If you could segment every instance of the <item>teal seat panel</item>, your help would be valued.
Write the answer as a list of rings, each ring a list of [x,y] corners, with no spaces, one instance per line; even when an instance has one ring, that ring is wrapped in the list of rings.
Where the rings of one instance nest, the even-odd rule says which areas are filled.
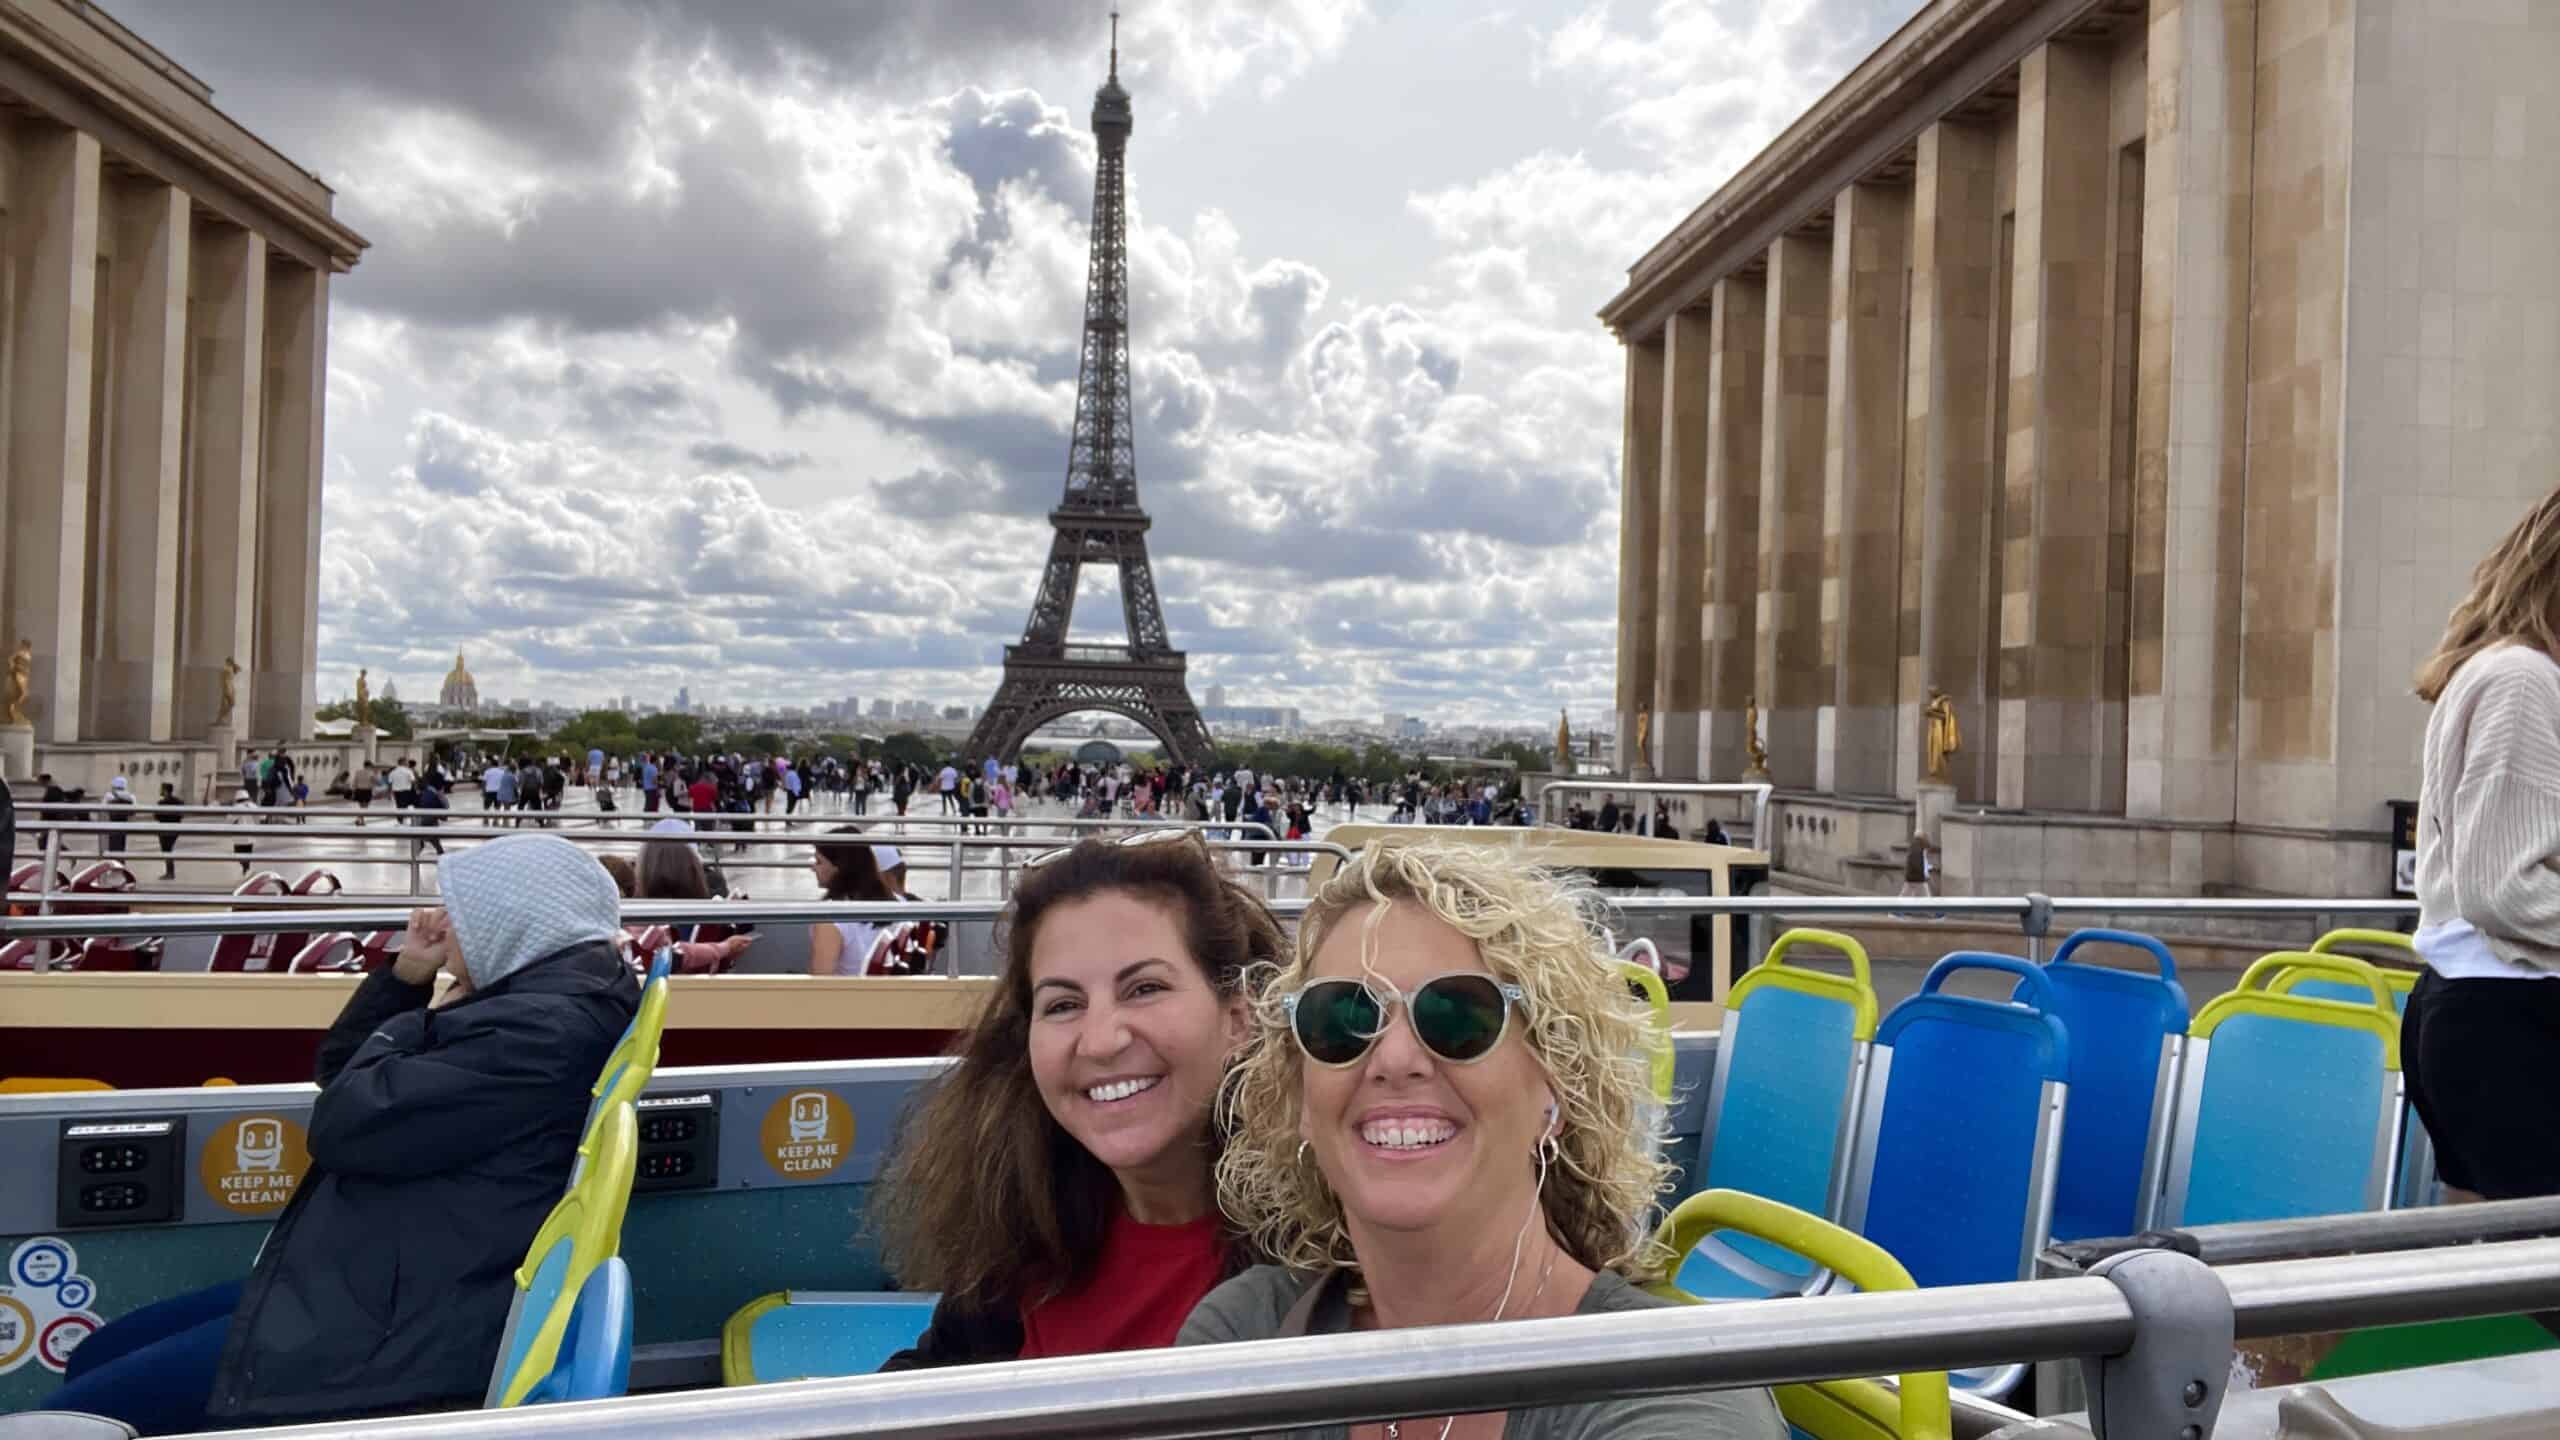
[[[505,1357],[497,1372],[501,1386],[519,1372],[545,1319],[561,1300],[574,1249],[573,1238],[563,1234],[546,1250],[518,1301],[516,1319],[508,1336]]]
[[[1736,1232],[1718,1232],[1681,1259],[1672,1281],[1679,1289],[1704,1301],[1754,1300],[1806,1293],[1820,1268],[1784,1247],[1751,1235]],[[1754,1274],[1752,1266],[1769,1273]]]
[[[1731,1030],[1732,1055],[1726,1065],[1713,1119],[1713,1141],[1703,1188],[1740,1190],[1829,1219],[1839,1136],[1852,1082],[1856,1051],[1854,1008],[1848,1002],[1770,987],[1750,994]]]
[[[2236,1015],[2223,1022],[2212,1036],[2192,1129],[2185,1200],[2174,1222],[2184,1226],[2358,1212],[2368,1208],[2378,1123],[2388,1082],[2382,1038],[2368,1031],[2268,1015]]]
[[[620,1397],[627,1393],[633,1341],[633,1311],[630,1276],[624,1260],[610,1256],[591,1272],[573,1309],[552,1371],[525,1396],[524,1405]]]
[[[929,1324],[938,1295],[888,1292],[873,1296],[787,1303],[754,1319],[750,1331],[750,1363],[759,1382],[872,1373],[893,1354],[914,1344]]]
[[[2373,990],[2365,985],[2325,979],[2303,979],[2289,987],[2289,992],[2309,998],[2337,1000],[2362,1006],[2372,1004]],[[2405,1017],[2409,992],[2393,988],[2392,995],[2395,1014]]]

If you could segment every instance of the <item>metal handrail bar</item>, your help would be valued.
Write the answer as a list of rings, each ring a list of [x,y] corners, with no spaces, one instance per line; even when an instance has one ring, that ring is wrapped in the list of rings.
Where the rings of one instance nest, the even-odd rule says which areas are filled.
[[[255,1435],[393,1440],[506,1435],[534,1440],[690,1440],[702,1434],[751,1434],[773,1440],[894,1436],[910,1440],[1187,1440],[1306,1427],[1987,1364],[2123,1355],[2142,1329],[2124,1292],[2107,1279],[2083,1278],[1853,1294],[1272,1340],[1257,1343],[1027,1361],[706,1392],[678,1392],[532,1409],[273,1429]],[[2560,1304],[2560,1240],[2535,1240],[2389,1255],[2270,1262],[2219,1269],[2240,1338],[2511,1313]]]
[[[1804,913],[1908,915],[1920,907],[1893,897],[1735,897],[1666,895],[1616,898],[1606,902],[1615,910],[1633,915],[1730,914],[1747,915]],[[2238,901],[2127,897],[2045,902],[2057,911],[2068,907],[2099,913],[2197,914],[2402,915],[2415,913],[2415,901],[2279,900]],[[0,919],[0,936],[250,933],[277,927],[255,923],[256,917],[190,914],[143,916],[105,915]],[[846,908],[814,916],[805,906],[826,902],[711,902],[721,908],[680,918],[720,920],[880,918]],[[919,919],[988,919],[1001,912],[1001,900],[915,901],[900,907],[874,906],[883,916]],[[1926,910],[2000,916],[2032,914],[2040,897],[1967,897],[1960,900],[1927,902]],[[1304,899],[1270,901],[1278,915],[1289,919],[1304,910]],[[638,915],[639,907],[700,902],[629,901],[624,906],[626,917]],[[787,916],[748,913],[768,904],[800,907]],[[79,903],[123,903],[118,894],[82,898]],[[1331,842],[1278,842],[1320,846]],[[674,918],[653,912],[648,918]]]
[[[304,910],[178,912],[147,915],[42,915],[0,919],[0,939],[252,934],[272,932],[400,930],[405,926],[412,906]],[[624,900],[619,913],[625,926],[665,922],[743,924],[816,924],[836,921],[995,920],[1003,914],[1006,902],[992,899],[889,901],[766,900]],[[1279,899],[1266,902],[1282,918],[1292,918],[1306,909],[1305,899]]]
[[[2502,1241],[2560,1235],[2560,1196],[2318,1216],[2276,1221],[2239,1221],[2192,1227],[2169,1232],[2206,1263],[2218,1266],[2317,1255],[2402,1251],[2484,1241]],[[2112,1252],[2141,1247],[2155,1237],[2137,1236],[2072,1242],[2049,1247],[2042,1262],[2049,1273],[2074,1273]]]
[[[938,814],[898,814],[885,810],[794,815],[634,809],[612,811],[490,809],[484,806],[456,805],[444,814],[541,816],[553,821],[579,822],[579,829],[610,829],[628,825],[646,826],[670,818],[692,820],[699,816],[725,826],[743,822],[782,829],[860,822],[871,828],[884,825],[1101,828],[1205,828],[1270,830],[1259,821],[1193,821],[1169,817],[992,816],[979,817]],[[198,815],[355,816],[378,815],[391,820],[414,812],[386,806],[368,810],[340,803],[323,806],[258,806],[253,810],[233,805],[162,804],[139,801],[129,808],[135,812]],[[80,825],[96,812],[111,808],[103,798],[76,802],[23,801],[15,806],[23,818],[31,812],[70,812],[78,819],[55,821],[39,813],[27,828]]]
[[[605,827],[558,824],[559,820],[583,818],[582,812],[521,812],[544,818],[535,824],[492,824],[487,818],[519,812],[462,810],[439,812],[455,819],[416,822],[387,815],[379,823],[318,819],[321,813],[277,807],[257,810],[226,809],[215,812],[230,817],[228,823],[205,821],[100,820],[46,821],[39,827],[21,827],[27,834],[131,835],[232,835],[278,831],[318,838],[492,838],[531,831],[556,834],[574,841],[641,841],[653,838],[647,830],[620,831]],[[865,843],[891,842],[914,847],[1059,845],[1071,835],[938,835],[873,825],[848,838]],[[1266,841],[1281,838],[1260,821],[1204,822],[1129,819],[1097,822],[1045,822],[1076,829],[1222,831],[1258,831]],[[811,843],[827,835],[754,839],[755,832],[729,829],[730,817],[715,817],[694,826],[694,836],[726,843],[743,836],[751,843]],[[692,819],[691,814],[660,815],[652,819]],[[332,817],[356,812],[326,812]]]
[[[1767,782],[1663,782],[1613,781],[1577,778],[1548,781],[1541,789],[1538,807],[1541,817],[1549,815],[1546,799],[1548,795],[1586,793],[1611,794],[1619,793],[1698,797],[1702,798],[1730,795],[1752,798],[1752,842],[1755,847],[1762,846],[1767,836],[1767,813],[1774,786]]]

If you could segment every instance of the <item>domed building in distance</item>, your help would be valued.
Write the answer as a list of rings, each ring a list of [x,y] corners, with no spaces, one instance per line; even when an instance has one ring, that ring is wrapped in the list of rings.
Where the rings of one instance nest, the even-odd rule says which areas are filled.
[[[439,695],[439,704],[444,707],[475,712],[480,705],[475,682],[465,665],[463,654],[457,653],[455,665],[445,678]]]

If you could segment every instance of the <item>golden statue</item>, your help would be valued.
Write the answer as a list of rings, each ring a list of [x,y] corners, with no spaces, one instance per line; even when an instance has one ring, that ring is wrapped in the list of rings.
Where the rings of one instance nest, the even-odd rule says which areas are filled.
[[[368,671],[361,667],[355,685],[353,714],[355,723],[359,728],[369,727],[371,723],[370,709],[371,697],[368,682]]]
[[[0,691],[0,725],[23,726],[30,724],[23,708],[30,694],[33,653],[32,641],[22,638],[8,659],[5,693]]]
[[[1560,708],[1558,728],[1556,732],[1555,749],[1559,773],[1570,776],[1576,772],[1572,754],[1569,722],[1566,712]]]
[[[1922,713],[1925,723],[1926,779],[1942,782],[1950,780],[1949,759],[1962,748],[1959,722],[1950,698],[1938,687],[1932,686]]]
[[[1751,761],[1744,778],[1756,780],[1768,778],[1767,752],[1759,734],[1759,714],[1756,704],[1756,697],[1746,697],[1744,748]]]
[[[218,725],[226,725],[231,722],[237,699],[237,678],[242,671],[234,657],[226,656],[220,675],[220,707],[214,723]]]
[[[1650,711],[1639,711],[1635,727],[1635,749],[1638,763],[1643,763],[1648,753],[1648,743],[1650,724]]]

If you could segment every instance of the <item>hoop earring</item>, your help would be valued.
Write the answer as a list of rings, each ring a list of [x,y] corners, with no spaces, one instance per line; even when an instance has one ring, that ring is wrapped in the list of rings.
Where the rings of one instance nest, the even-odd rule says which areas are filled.
[[[1297,1164],[1303,1166],[1309,1146],[1307,1142],[1302,1140],[1297,1150],[1295,1158]]]

